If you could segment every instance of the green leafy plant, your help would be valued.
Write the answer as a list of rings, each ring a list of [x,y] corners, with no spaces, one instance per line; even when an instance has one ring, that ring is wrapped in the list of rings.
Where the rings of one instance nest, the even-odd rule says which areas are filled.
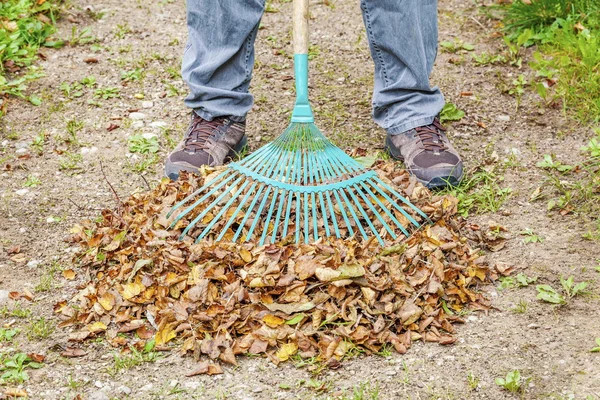
[[[595,340],[596,344],[596,347],[593,348],[589,351],[592,352],[600,352],[600,338],[596,338]]]
[[[501,283],[498,288],[501,290],[509,288],[522,287],[527,287],[531,283],[537,282],[537,277],[529,277],[522,273],[520,273],[515,276],[511,276],[503,277],[499,279]]]
[[[452,103],[446,103],[443,108],[440,114],[440,121],[442,124],[451,121],[458,121],[462,119],[465,115],[464,111],[458,109],[456,105]]]
[[[496,378],[495,383],[499,386],[510,392],[515,393],[523,391],[525,386],[530,382],[531,378],[522,378],[519,370],[514,370],[508,372],[504,378]]]
[[[144,346],[141,351],[132,346],[129,347],[129,352],[124,354],[114,354],[114,365],[108,369],[108,373],[113,376],[123,370],[129,369],[144,363],[152,363],[163,357],[161,353],[154,351],[155,345],[155,340],[151,338]]]
[[[581,150],[587,153],[590,157],[595,158],[600,158],[600,128],[596,128],[595,131],[597,135],[597,136],[591,139],[590,140],[587,145],[582,147]]]
[[[133,135],[128,139],[129,151],[133,153],[142,153],[140,154],[157,153],[159,150],[159,146],[158,137],[154,136],[146,137],[142,135]]]
[[[537,299],[542,300],[549,303],[561,305],[566,304],[566,300],[564,296],[558,292],[552,287],[549,285],[536,285],[536,289],[538,293],[537,295]]]
[[[561,277],[560,280],[561,285],[569,298],[572,298],[578,295],[585,293],[585,289],[589,286],[589,282],[582,281],[584,282],[575,283],[573,276],[568,277],[570,278],[565,279]]]
[[[571,171],[574,167],[570,165],[563,164],[559,161],[554,160],[552,155],[545,154],[543,160],[536,163],[537,167],[545,169],[554,169],[562,173]]]
[[[100,88],[96,89],[94,93],[94,97],[99,98],[101,98],[105,100],[113,98],[117,98],[120,97],[119,88],[115,87],[111,87],[109,88]]]
[[[29,174],[31,175],[28,175],[24,184],[22,185],[25,187],[36,187],[40,185],[41,185],[41,180],[36,176]]]
[[[13,329],[7,328],[0,328],[0,342],[8,342],[12,341],[15,336],[17,336],[20,331],[20,329],[16,328],[11,328]]]
[[[474,45],[464,42],[456,38],[453,42],[448,41],[444,41],[440,42],[440,46],[443,51],[451,53],[457,53],[461,51],[472,51],[476,48]]]
[[[4,384],[11,383],[20,384],[30,379],[26,369],[38,369],[43,367],[43,364],[36,362],[24,353],[17,353],[11,356],[3,354],[0,354],[0,384]]]
[[[529,228],[526,229],[526,230],[519,232],[519,234],[525,236],[524,243],[540,243],[544,241],[544,238],[536,234]]]
[[[483,52],[479,54],[472,54],[472,58],[476,66],[483,66],[497,64],[506,63],[506,57],[501,54],[496,54],[485,52]]]

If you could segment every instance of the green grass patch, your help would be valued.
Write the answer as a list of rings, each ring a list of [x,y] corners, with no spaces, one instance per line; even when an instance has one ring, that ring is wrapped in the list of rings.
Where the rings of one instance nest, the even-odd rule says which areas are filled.
[[[60,47],[64,44],[62,41],[53,39],[52,36],[56,31],[55,25],[61,0],[8,0],[0,2],[0,118],[6,112],[4,99],[9,95],[26,98],[25,92],[29,82],[44,75],[32,65],[36,58],[40,47]],[[39,104],[37,96],[30,96],[29,100],[34,104]]]
[[[464,177],[459,186],[455,187],[448,187],[441,192],[444,194],[450,194],[454,196],[458,199],[458,212],[462,217],[467,217],[471,214],[476,213],[497,212],[512,193],[512,189],[504,186],[504,178],[493,171],[489,171],[483,168],[479,168]]]
[[[530,66],[536,73],[536,83],[532,85],[545,103],[556,106],[561,105],[567,114],[584,123],[600,122],[600,3],[596,0],[534,0],[530,1],[516,0],[506,8],[506,13],[504,18],[505,30],[512,41],[524,35],[528,38],[524,46],[538,45]]]

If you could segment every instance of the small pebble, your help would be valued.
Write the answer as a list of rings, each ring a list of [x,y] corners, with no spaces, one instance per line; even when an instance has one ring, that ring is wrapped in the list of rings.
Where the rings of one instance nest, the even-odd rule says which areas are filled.
[[[500,115],[496,117],[497,119],[497,120],[501,121],[506,122],[510,121],[511,117],[507,115]]]
[[[22,149],[18,149],[14,152],[17,154],[23,154],[28,152],[28,149],[26,148],[20,148]]]
[[[25,189],[22,189],[15,191],[16,194],[20,196],[23,196],[29,192],[29,190],[24,188]]]
[[[154,121],[149,124],[149,126],[155,128],[166,127],[168,124],[166,122],[162,121]]]
[[[133,112],[129,114],[129,118],[133,120],[142,120],[146,118],[146,114],[139,112]]]
[[[31,260],[27,263],[27,267],[34,268],[36,268],[41,262],[42,261],[36,260]]]
[[[137,120],[133,122],[131,126],[134,129],[139,129],[144,127],[144,122],[141,120]]]
[[[116,389],[118,393],[121,393],[126,395],[130,395],[132,391],[129,387],[125,386],[121,386]]]
[[[103,387],[103,385],[101,381],[95,381],[94,384],[96,387],[101,388]]]
[[[88,398],[90,400],[110,400],[110,398],[108,395],[101,391],[98,391],[91,393]]]
[[[0,305],[8,302],[9,298],[9,291],[7,290],[0,290]]]
[[[143,101],[142,104],[142,108],[147,109],[152,108],[154,104],[152,101]]]
[[[536,329],[540,327],[541,326],[535,323],[532,323],[528,325],[527,328],[534,329]]]

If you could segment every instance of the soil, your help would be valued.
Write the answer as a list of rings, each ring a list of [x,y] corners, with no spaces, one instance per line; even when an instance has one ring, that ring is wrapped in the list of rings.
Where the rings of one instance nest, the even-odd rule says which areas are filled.
[[[106,370],[113,365],[116,350],[101,341],[86,344],[87,355],[79,358],[61,358],[59,349],[67,344],[68,330],[58,328],[46,338],[27,340],[28,324],[42,317],[54,324],[53,304],[70,298],[84,279],[83,273],[70,282],[57,275],[55,289],[36,293],[34,302],[20,301],[34,313],[27,319],[6,318],[1,322],[23,329],[12,344],[0,343],[0,349],[14,348],[46,355],[45,367],[30,372],[30,380],[23,385],[32,399],[116,398],[145,399],[197,399],[348,398],[363,384],[371,395],[378,389],[380,399],[409,398],[413,399],[600,398],[600,355],[589,352],[600,333],[600,293],[598,289],[600,242],[581,239],[588,228],[584,219],[547,212],[545,201],[530,201],[531,194],[546,183],[543,171],[534,166],[547,153],[566,163],[580,159],[579,149],[592,135],[591,130],[573,123],[558,110],[543,108],[530,90],[519,101],[501,91],[502,84],[530,71],[504,65],[475,66],[469,54],[440,53],[432,79],[449,100],[465,111],[467,116],[450,127],[449,135],[470,169],[483,164],[500,168],[512,195],[497,213],[470,216],[471,223],[485,225],[493,221],[506,227],[513,237],[503,250],[489,255],[492,260],[516,267],[518,271],[558,288],[561,275],[591,282],[589,294],[572,298],[566,306],[555,307],[537,300],[535,286],[500,291],[493,286],[488,289],[496,310],[468,315],[466,324],[458,327],[459,342],[449,347],[426,343],[415,344],[406,355],[362,356],[344,362],[340,369],[324,371],[318,376],[289,364],[277,367],[263,358],[244,359],[238,368],[227,368],[223,375],[186,378],[185,374],[194,369],[194,360],[172,353],[154,363],[145,363],[111,377]],[[114,207],[119,198],[156,184],[162,178],[162,159],[180,138],[190,114],[182,102],[187,89],[177,74],[186,37],[184,2],[139,0],[126,5],[116,0],[74,0],[68,14],[59,23],[59,36],[67,38],[89,26],[98,43],[43,50],[47,60],[39,63],[47,75],[32,86],[44,100],[39,108],[19,100],[9,104],[10,112],[0,123],[2,176],[0,187],[0,290],[35,292],[46,267],[55,262],[69,269],[74,249],[64,239],[72,225],[84,218],[94,218],[102,207]],[[312,63],[311,94],[319,127],[342,148],[382,149],[385,132],[371,121],[372,67],[358,1],[340,0],[314,3],[311,39],[316,46]],[[284,130],[293,101],[290,38],[291,3],[272,3],[278,11],[266,13],[259,33],[252,89],[256,103],[247,123],[252,149],[266,143]],[[498,24],[474,2],[463,0],[439,0],[440,41],[459,39],[475,45],[475,53],[502,51],[502,43],[494,34]],[[156,161],[139,174],[131,169],[141,156],[128,153],[128,137],[135,134],[157,135],[161,145]],[[83,88],[83,96],[71,99],[59,88],[62,82],[72,83],[92,74],[100,87],[119,87],[121,98],[94,99],[94,88]],[[531,380],[520,394],[511,394],[493,382],[515,368]],[[120,71],[144,67],[147,75],[138,81],[123,82]],[[83,122],[77,141],[65,142],[68,121]],[[83,156],[78,169],[60,167],[70,152]],[[519,232],[531,227],[544,241],[526,244]],[[45,135],[43,152],[28,146],[40,133]],[[528,304],[524,314],[510,311],[522,300]],[[33,176],[41,183],[29,188],[24,183]],[[8,253],[17,245],[24,260]],[[1,306],[13,307],[13,300],[0,298]],[[98,12],[106,13],[100,20],[92,17]],[[87,104],[92,99],[102,106]],[[81,385],[67,385],[71,379]]]

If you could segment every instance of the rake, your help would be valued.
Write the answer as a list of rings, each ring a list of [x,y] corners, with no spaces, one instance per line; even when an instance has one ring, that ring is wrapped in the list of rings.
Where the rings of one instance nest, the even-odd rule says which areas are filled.
[[[374,236],[382,246],[386,239],[397,239],[400,235],[409,236],[408,227],[420,228],[419,219],[428,220],[427,216],[380,178],[375,171],[367,170],[358,162],[330,142],[314,124],[314,118],[308,99],[308,0],[294,0],[293,25],[296,101],[289,127],[276,139],[240,161],[232,162],[212,179],[209,175],[203,186],[172,207],[167,217],[173,219],[169,229],[184,228],[179,240],[189,236],[196,237],[196,242],[208,237],[216,240],[245,241],[259,237],[259,244],[272,243],[290,236],[298,243],[316,241],[322,236],[349,237],[360,234],[366,241]]]

